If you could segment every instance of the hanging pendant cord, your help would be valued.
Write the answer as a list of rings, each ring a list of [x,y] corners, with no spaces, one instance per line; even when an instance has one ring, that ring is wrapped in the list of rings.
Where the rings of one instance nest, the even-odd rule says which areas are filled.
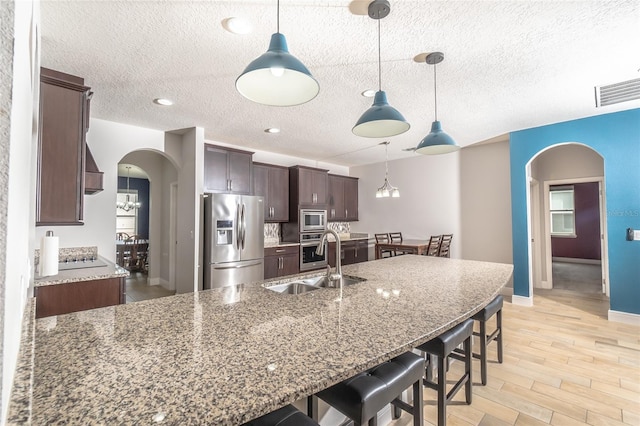
[[[435,113],[435,121],[437,121],[437,87],[436,80],[437,82],[436,64],[434,64],[434,93]]]
[[[388,143],[387,141],[385,144],[385,182],[388,180],[388,150],[387,150],[389,141]]]
[[[277,0],[277,33],[280,33],[279,28],[279,0]]]
[[[381,41],[380,34],[380,27],[381,23],[380,22],[381,20],[379,16],[377,20],[378,22],[378,48],[379,76],[379,91],[381,91],[381,44],[380,39]]]

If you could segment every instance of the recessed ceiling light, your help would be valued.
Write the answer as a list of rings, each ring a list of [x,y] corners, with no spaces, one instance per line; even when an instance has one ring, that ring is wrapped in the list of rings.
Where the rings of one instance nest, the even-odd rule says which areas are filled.
[[[243,18],[235,17],[231,17],[223,20],[221,25],[229,32],[236,34],[242,34],[240,35],[248,34],[252,31],[252,27],[251,23],[247,20]]]
[[[279,128],[268,128],[264,130],[264,132],[273,134],[281,132]]]
[[[157,98],[153,100],[153,103],[164,106],[169,106],[173,105],[173,101],[170,100],[165,98]]]
[[[367,89],[360,94],[365,97],[373,97],[375,95],[376,91],[372,89]]]

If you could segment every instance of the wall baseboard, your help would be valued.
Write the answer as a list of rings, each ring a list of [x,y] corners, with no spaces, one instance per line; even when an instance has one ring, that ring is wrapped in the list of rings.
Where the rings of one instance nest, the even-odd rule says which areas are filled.
[[[583,259],[577,258],[557,257],[553,257],[552,260],[553,261],[571,263],[601,265],[601,260],[597,259]]]
[[[532,307],[533,305],[533,297],[529,296],[529,297],[514,295],[512,297],[512,304],[521,306]]]
[[[552,289],[552,287],[549,281],[540,281],[540,285],[538,286],[534,286],[534,288],[547,289]]]
[[[634,314],[625,312],[610,310],[608,312],[608,320],[610,321],[623,323],[633,325],[640,325],[640,314]]]
[[[147,280],[147,284],[151,286],[159,285],[161,280],[159,277],[151,278],[148,277]]]

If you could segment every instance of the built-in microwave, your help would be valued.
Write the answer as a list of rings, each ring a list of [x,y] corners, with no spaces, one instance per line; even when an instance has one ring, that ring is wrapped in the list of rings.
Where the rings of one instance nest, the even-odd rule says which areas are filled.
[[[327,224],[326,220],[327,212],[326,210],[322,210],[300,209],[300,233],[309,232],[325,231]]]

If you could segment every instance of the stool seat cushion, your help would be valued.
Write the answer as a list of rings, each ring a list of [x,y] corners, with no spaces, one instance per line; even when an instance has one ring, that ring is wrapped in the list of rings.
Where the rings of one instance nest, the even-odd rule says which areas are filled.
[[[488,305],[473,316],[472,319],[480,321],[487,321],[497,312],[502,309],[503,305],[503,295],[499,295],[491,301]]]
[[[468,319],[429,341],[417,347],[418,350],[436,355],[441,357],[445,357],[461,344],[473,333],[473,319]]]
[[[253,420],[245,424],[244,426],[319,426],[319,424],[301,412],[291,405],[287,405],[275,411]]]
[[[424,359],[416,354],[408,352],[377,366],[372,369],[337,384],[318,393],[317,396],[353,420],[360,421],[372,418],[380,410],[398,396],[406,389],[416,382],[421,380],[424,370]]]

